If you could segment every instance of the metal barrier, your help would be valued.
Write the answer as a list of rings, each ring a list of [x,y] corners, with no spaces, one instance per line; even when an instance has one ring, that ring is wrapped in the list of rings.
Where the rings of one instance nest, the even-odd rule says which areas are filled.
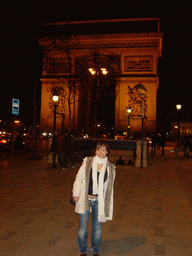
[[[122,140],[104,139],[105,141],[109,146],[111,154],[109,159],[115,163],[118,159],[120,156],[124,156],[125,160],[128,161],[131,159],[133,163],[136,156],[135,151],[136,153],[136,146],[137,144],[135,140],[134,141],[130,140]],[[76,159],[80,162],[82,161],[84,157],[93,155],[94,153],[93,151],[98,141],[100,141],[103,139],[81,139],[75,138],[75,143],[74,154]]]

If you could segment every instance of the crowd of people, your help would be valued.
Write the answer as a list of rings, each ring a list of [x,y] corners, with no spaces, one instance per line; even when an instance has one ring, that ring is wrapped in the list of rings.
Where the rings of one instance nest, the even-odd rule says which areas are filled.
[[[62,168],[62,170],[66,170],[67,168],[68,160],[70,163],[72,168],[74,168],[74,140],[69,131],[67,131],[64,133],[63,134],[61,133],[57,130],[55,130],[53,136],[51,146],[49,151],[53,153],[53,157],[52,161],[53,163],[52,167],[53,169],[56,168],[56,156],[58,159],[58,161]]]
[[[166,134],[164,133],[158,134],[154,132],[153,134],[152,132],[151,140],[152,138],[151,149],[151,155],[155,155],[156,153],[156,148],[158,147],[159,150],[160,148],[163,156],[165,153],[164,148],[166,144]]]

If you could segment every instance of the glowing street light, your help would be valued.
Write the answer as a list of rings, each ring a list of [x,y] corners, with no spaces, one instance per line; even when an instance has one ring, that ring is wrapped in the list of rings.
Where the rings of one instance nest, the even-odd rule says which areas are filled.
[[[147,98],[148,91],[146,87],[144,85],[140,84],[138,91],[138,93],[142,99],[142,126],[141,141],[141,162],[140,166],[142,169],[143,165],[143,127],[145,115],[144,110],[145,110],[144,108],[144,104],[145,98]]]
[[[107,68],[101,68],[101,71],[103,75],[105,75],[109,72],[105,69]]]
[[[54,103],[58,102],[59,96],[57,95],[53,95],[53,99]]]
[[[97,74],[98,76],[100,73],[101,70],[101,73],[104,75],[106,75],[108,72],[106,68],[100,68],[100,70],[98,68],[97,70],[93,68],[90,68],[88,69],[91,74],[93,75]]]
[[[181,104],[177,104],[176,107],[176,108],[178,111],[178,127],[177,142],[178,147],[180,143],[180,111],[182,107],[182,105]]]
[[[53,98],[53,102],[55,103],[54,106],[54,121],[53,128],[53,132],[55,132],[56,126],[56,115],[57,103],[59,99],[59,96],[58,96],[56,91],[54,91]]]
[[[90,68],[88,69],[91,74],[94,75],[96,74],[96,70],[92,69],[94,68]]]
[[[177,104],[176,106],[177,110],[180,110],[182,106],[183,105]]]
[[[128,139],[130,135],[130,117],[132,110],[130,106],[127,108],[128,118]]]
[[[108,74],[108,70],[107,69],[102,67],[103,68],[90,68],[88,69],[91,74],[92,75],[96,75],[97,82],[96,89],[95,106],[94,114],[94,118],[93,135],[95,137],[97,137],[97,130],[98,116],[99,100],[99,78],[102,73],[102,75],[106,75]]]

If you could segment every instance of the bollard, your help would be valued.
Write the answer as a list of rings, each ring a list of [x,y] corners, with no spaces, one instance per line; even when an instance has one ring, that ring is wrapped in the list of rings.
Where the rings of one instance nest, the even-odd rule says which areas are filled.
[[[144,141],[139,140],[141,141],[137,141],[136,157],[135,163],[135,167],[147,167],[147,141],[142,140]],[[142,153],[141,155],[141,151],[142,149]],[[141,157],[142,154],[142,159]]]

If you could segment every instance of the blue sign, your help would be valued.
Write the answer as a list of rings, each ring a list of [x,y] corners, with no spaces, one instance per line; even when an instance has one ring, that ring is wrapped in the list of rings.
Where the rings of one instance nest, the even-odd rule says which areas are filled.
[[[19,115],[19,100],[18,99],[14,99],[13,97],[12,102],[12,114],[15,115]]]

